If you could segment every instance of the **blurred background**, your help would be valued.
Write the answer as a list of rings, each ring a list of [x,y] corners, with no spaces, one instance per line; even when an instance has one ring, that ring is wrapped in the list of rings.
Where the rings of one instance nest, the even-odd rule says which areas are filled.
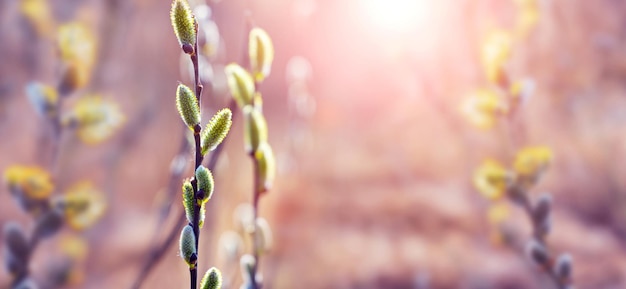
[[[472,185],[474,171],[486,157],[506,161],[520,146],[535,145],[550,146],[555,160],[530,195],[549,191],[554,197],[552,229],[547,242],[554,255],[569,251],[573,258],[575,288],[626,288],[626,162],[626,139],[623,134],[626,119],[626,1],[542,0],[535,1],[465,0],[430,1],[426,0],[200,0],[189,2],[203,21],[206,61],[200,72],[204,83],[203,114],[205,120],[230,101],[224,66],[232,62],[245,63],[248,27],[245,19],[268,31],[276,51],[271,73],[260,88],[271,144],[277,159],[277,174],[273,189],[261,198],[259,214],[266,218],[273,231],[273,247],[260,261],[266,288],[556,288],[525,255],[522,244],[530,238],[530,227],[523,211],[511,204],[506,218],[495,227],[488,213],[491,204]],[[189,62],[182,55],[169,19],[170,0],[4,0],[0,2],[0,169],[4,174],[13,165],[39,166],[51,172],[55,188],[52,195],[61,195],[77,182],[86,180],[104,194],[107,205],[100,221],[85,229],[62,228],[58,236],[42,241],[33,255],[30,272],[39,283],[45,283],[68,236],[79,237],[86,249],[79,270],[65,288],[131,288],[154,246],[162,242],[173,227],[181,227],[180,184],[191,174],[192,153],[180,147],[185,131],[175,107],[175,92],[178,81],[190,85]],[[57,29],[66,23],[81,23],[95,40],[95,55],[89,81],[66,96],[60,110],[71,110],[83,96],[94,95],[115,103],[124,119],[114,133],[98,144],[86,144],[73,134],[64,134],[51,144],[51,126],[26,96],[34,82],[62,87],[64,65],[58,47]],[[217,187],[207,209],[207,220],[201,236],[200,272],[217,265],[237,289],[241,283],[238,261],[229,260],[223,233],[238,230],[238,206],[252,199],[252,163],[243,150],[241,114],[237,112],[214,173]],[[485,75],[480,51],[488,34],[495,29],[515,32],[505,70],[511,79],[523,79],[532,83],[535,90],[524,97],[512,129],[478,129],[463,115],[463,102],[477,89],[493,86]],[[188,284],[187,268],[178,255],[178,245],[175,241],[151,270],[141,288],[179,288]],[[19,206],[5,184],[0,190],[0,223],[16,222],[28,232],[34,227],[33,218]],[[0,288],[9,288],[12,278],[8,270],[0,270]],[[172,172],[186,165],[181,178],[170,181]],[[513,241],[499,236],[502,223]],[[167,194],[172,181],[176,192]]]

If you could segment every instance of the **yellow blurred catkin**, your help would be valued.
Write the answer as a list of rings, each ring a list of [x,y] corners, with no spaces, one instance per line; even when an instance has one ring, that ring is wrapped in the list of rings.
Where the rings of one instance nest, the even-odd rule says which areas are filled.
[[[480,52],[481,52],[481,61],[486,77],[489,82],[497,84],[505,82],[506,77],[505,70],[505,65],[510,59],[513,43],[513,37],[510,32],[502,29],[494,29],[489,32],[483,41]]]
[[[69,188],[67,192],[55,199],[57,207],[61,208],[65,216],[67,222],[70,227],[76,230],[83,230],[92,226],[103,216],[107,207],[107,203],[103,194],[99,191],[89,182],[84,181],[76,184]]]
[[[546,170],[553,159],[553,154],[550,148],[543,146],[536,146],[532,147],[526,147],[517,152],[514,162],[513,168],[519,180],[518,183],[526,188],[529,188],[537,183],[537,182]]]
[[[508,215],[509,211],[500,200],[505,196],[514,204],[518,205],[528,215],[532,229],[531,239],[526,244],[526,253],[533,263],[544,271],[558,288],[572,288],[572,257],[566,253],[561,254],[555,258],[550,251],[546,239],[552,228],[551,210],[552,206],[552,196],[546,192],[535,199],[530,194],[553,160],[553,151],[545,146],[528,146],[519,150],[511,164],[504,166],[492,160],[488,160],[476,169],[473,180],[476,190],[491,201],[487,216],[490,222],[497,230],[491,232],[491,239],[498,243],[508,240],[507,231],[503,225]],[[515,30],[511,32],[501,29],[493,29],[482,42],[481,51],[481,64],[489,84],[497,89],[491,92],[476,93],[464,103],[463,112],[469,122],[481,128],[492,128],[497,121],[503,122],[503,127],[514,128],[512,120],[521,103],[530,98],[534,90],[534,82],[530,80],[511,80],[506,68],[512,53],[514,41],[521,41],[536,24],[539,18],[539,8],[537,0],[515,0],[519,12]],[[516,132],[512,130],[510,136]]]
[[[62,265],[66,265],[59,268],[63,283],[71,286],[75,286],[83,283],[86,278],[84,266],[87,259],[89,248],[87,241],[83,238],[75,235],[64,234],[60,236],[58,243],[58,250],[63,254],[67,261],[68,262]]]
[[[516,32],[519,37],[523,37],[527,36],[532,29],[536,26],[538,22],[540,17],[539,6],[538,0],[514,0],[515,3],[519,11],[517,16],[516,23]]]
[[[474,185],[479,192],[485,197],[491,200],[498,200],[505,196],[508,185],[512,182],[512,176],[508,170],[498,162],[494,160],[486,160],[475,172],[473,180]]]
[[[249,33],[249,54],[251,73],[254,77],[255,81],[258,83],[262,82],[265,78],[269,76],[274,56],[274,50],[272,40],[265,30],[255,26]]]
[[[29,198],[37,200],[42,200],[48,198],[51,194],[54,188],[51,176],[47,171],[40,167],[36,166],[29,166],[13,165],[6,169],[4,176],[5,181],[8,185],[11,188],[20,190],[23,194]]]
[[[238,223],[242,222],[243,231],[242,236],[250,241],[252,254],[246,254],[240,257],[242,277],[244,281],[243,288],[261,288],[263,282],[261,273],[258,267],[260,257],[267,252],[271,242],[271,231],[268,223],[262,218],[258,216],[258,206],[262,195],[271,189],[276,175],[276,162],[272,148],[268,141],[268,126],[263,110],[263,95],[258,91],[258,85],[269,75],[274,55],[274,49],[271,39],[265,30],[254,26],[248,34],[248,54],[250,66],[248,70],[236,63],[229,64],[225,69],[228,81],[230,93],[233,99],[238,105],[244,119],[244,151],[249,155],[253,162],[254,184],[251,204],[243,204],[238,207],[235,214]]]
[[[47,38],[51,35],[55,25],[55,22],[52,16],[50,7],[47,0],[21,0],[19,9],[22,14],[34,28],[38,35],[41,37]]]
[[[57,44],[60,58],[65,65],[65,71],[62,82],[62,86],[63,90],[72,91],[84,87],[90,80],[92,71],[94,67],[97,53],[97,44],[96,39],[93,33],[84,23],[78,22],[70,22],[59,26],[57,34]]]
[[[552,151],[549,147],[543,146],[534,146],[532,147],[526,147],[520,150],[516,155],[513,167],[518,175],[523,176],[535,176],[543,172],[548,166],[553,159],[553,155]]]
[[[112,136],[117,129],[124,123],[125,119],[118,106],[115,102],[103,98],[98,95],[91,95],[80,98],[70,110],[63,114],[61,122],[64,126],[75,129],[76,133],[80,140],[87,144],[95,144],[103,142]]]
[[[227,77],[227,80],[230,92],[234,100],[236,101],[240,108],[242,108],[247,105],[252,105],[255,91],[255,87],[254,80],[250,73],[238,64],[232,63],[225,67],[224,71]]]
[[[502,200],[498,200],[500,201],[491,202],[488,209],[487,214],[487,219],[491,225],[491,229],[489,235],[490,238],[493,243],[498,245],[502,245],[506,244],[507,238],[506,233],[503,229],[506,222],[511,215],[509,204]]]
[[[508,106],[504,99],[492,89],[483,88],[473,91],[464,101],[461,107],[461,111],[466,120],[476,127],[482,129],[490,129],[495,126],[499,117],[506,114],[508,111]]]

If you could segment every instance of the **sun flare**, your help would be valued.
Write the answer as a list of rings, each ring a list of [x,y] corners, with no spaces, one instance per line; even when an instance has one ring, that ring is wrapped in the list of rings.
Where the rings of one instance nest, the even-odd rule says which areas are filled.
[[[428,15],[428,0],[363,0],[362,5],[365,18],[369,25],[373,26],[372,28],[383,30],[385,32],[402,33],[412,31],[424,24]]]

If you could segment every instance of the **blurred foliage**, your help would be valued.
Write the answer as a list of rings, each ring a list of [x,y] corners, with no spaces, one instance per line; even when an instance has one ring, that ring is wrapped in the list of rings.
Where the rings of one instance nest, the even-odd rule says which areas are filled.
[[[620,1],[452,0],[231,1],[189,0],[198,25],[199,72],[204,88],[200,119],[208,120],[235,96],[240,107],[232,111],[232,128],[214,172],[216,195],[206,204],[199,273],[213,266],[222,270],[223,288],[235,288],[245,280],[252,281],[248,268],[255,265],[253,243],[273,243],[259,263],[266,288],[393,288],[549,288],[544,272],[571,277],[577,288],[624,288],[626,221],[626,167],[619,160],[626,157],[622,128],[624,124],[626,61],[624,42],[626,5]],[[6,184],[0,192],[0,219],[7,225],[0,238],[3,247],[34,235],[47,236],[34,253],[14,245],[0,254],[10,270],[0,270],[0,285],[89,288],[124,288],[131,283],[152,246],[159,247],[172,227],[177,227],[173,243],[177,243],[182,223],[181,178],[192,175],[189,142],[182,136],[190,133],[174,111],[176,82],[191,83],[194,71],[166,19],[172,2],[139,0],[83,1],[20,0],[0,2],[0,136],[0,165]],[[173,245],[146,279],[144,287],[176,287],[189,277]],[[265,226],[251,218],[254,163],[265,160],[272,193],[263,196],[257,211],[271,228],[270,240],[251,235]],[[262,112],[272,150],[260,143],[253,160],[241,149],[247,135],[241,107]],[[247,33],[260,26],[271,36],[273,55],[271,77],[259,78],[266,51],[249,45],[252,37],[259,46],[264,36]],[[68,235],[86,243],[86,257],[71,259],[59,246]],[[31,253],[32,277],[11,285],[19,266],[23,252]],[[532,218],[507,196],[513,187],[527,191]],[[79,185],[96,196],[77,197],[71,213],[57,206]],[[547,244],[526,243],[533,234],[533,219],[539,219]],[[554,266],[547,269],[536,263],[547,253]],[[92,218],[99,220],[78,233],[74,230]],[[546,203],[550,204],[547,218],[538,213]],[[80,204],[95,201],[92,209]],[[69,225],[69,213],[77,224]]]

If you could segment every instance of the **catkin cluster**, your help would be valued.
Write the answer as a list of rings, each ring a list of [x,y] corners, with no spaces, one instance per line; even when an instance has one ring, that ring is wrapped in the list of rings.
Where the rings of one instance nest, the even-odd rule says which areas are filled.
[[[204,223],[206,204],[214,193],[214,179],[211,171],[201,164],[205,155],[216,148],[226,137],[232,124],[232,112],[227,108],[218,111],[204,127],[201,126],[201,108],[200,108],[202,88],[198,74],[199,69],[198,33],[198,23],[186,0],[173,0],[170,16],[173,29],[183,52],[190,56],[194,70],[194,90],[183,84],[179,84],[176,91],[176,107],[183,121],[193,134],[195,145],[195,174],[191,179],[185,180],[182,187],[183,203],[188,224],[182,228],[179,241],[180,255],[189,267],[191,288],[195,289],[197,281],[198,242],[200,235],[200,230]],[[221,288],[221,274],[217,268],[211,267],[205,274],[200,283],[200,289],[214,289]]]
[[[526,244],[526,252],[532,261],[542,269],[559,289],[572,288],[572,257],[567,253],[554,256],[550,251],[546,240],[552,228],[552,196],[546,193],[534,198],[532,192],[546,172],[553,159],[553,151],[545,146],[524,146],[516,152],[512,160],[505,164],[493,159],[486,160],[475,172],[473,182],[477,190],[490,201],[489,220],[499,227],[505,222],[508,215],[507,199],[524,210],[532,226],[532,237]],[[509,141],[516,146],[516,133],[520,126],[515,126],[519,111],[534,92],[534,83],[530,80],[516,80],[512,77],[508,67],[516,41],[522,41],[539,20],[539,7],[537,1],[517,1],[519,12],[515,29],[511,31],[498,28],[492,30],[482,42],[480,61],[484,69],[487,85],[471,93],[462,105],[462,111],[468,122],[481,129],[490,129],[499,127],[507,130]]]
[[[252,254],[246,254],[240,257],[241,269],[244,282],[241,288],[262,288],[263,278],[258,269],[260,256],[269,250],[271,243],[271,232],[269,224],[265,219],[258,216],[258,206],[260,197],[271,189],[275,178],[276,170],[276,164],[272,148],[268,141],[268,127],[263,110],[263,99],[259,88],[262,82],[269,76],[274,55],[273,43],[266,31],[258,27],[254,27],[248,33],[248,61],[251,66],[247,69],[236,63],[232,63],[226,66],[225,71],[230,92],[244,117],[244,151],[252,158],[254,181],[253,179],[252,205],[243,205],[239,207],[247,209],[246,217],[241,219],[244,237],[250,236],[252,250]]]
[[[82,266],[86,261],[88,247],[86,241],[74,233],[62,233],[65,225],[76,233],[94,226],[107,210],[106,196],[89,181],[79,180],[67,188],[60,186],[56,181],[60,172],[52,174],[62,150],[61,134],[71,133],[84,143],[91,145],[100,143],[112,137],[124,122],[124,118],[116,103],[95,94],[84,94],[80,91],[89,83],[96,58],[97,42],[93,32],[86,24],[76,21],[58,24],[50,13],[47,1],[26,0],[20,2],[20,13],[35,29],[41,39],[53,41],[59,57],[60,74],[56,86],[34,81],[26,85],[25,92],[41,122],[47,137],[44,144],[37,146],[41,162],[49,165],[18,164],[9,166],[4,172],[4,182],[20,208],[31,216],[34,221],[32,232],[28,233],[17,222],[6,222],[4,229],[4,264],[13,277],[12,288],[53,288],[80,283],[83,278]],[[40,242],[59,234],[58,250],[63,257],[52,265],[47,273],[48,278],[35,280],[30,271],[30,262]],[[68,108],[63,107],[63,101],[71,97],[79,98]]]

